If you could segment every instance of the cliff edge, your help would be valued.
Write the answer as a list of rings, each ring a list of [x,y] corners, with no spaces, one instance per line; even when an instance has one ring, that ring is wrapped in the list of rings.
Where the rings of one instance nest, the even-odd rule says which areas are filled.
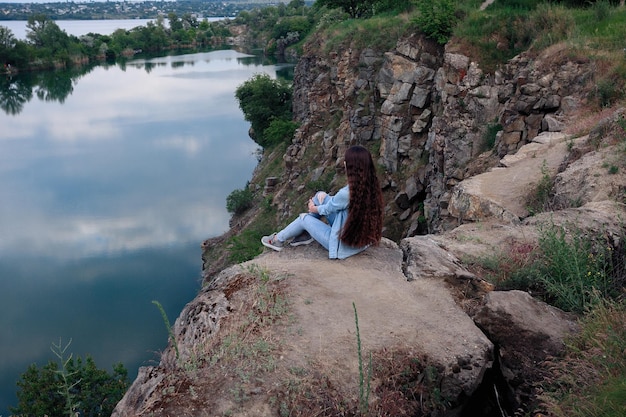
[[[323,38],[306,43],[294,75],[294,118],[301,124],[284,154],[263,156],[282,168],[280,179],[273,174],[271,192],[267,190],[268,170],[258,169],[250,183],[258,198],[275,210],[277,224],[293,218],[301,210],[297,198],[306,199],[306,185],[323,181],[337,188],[343,151],[352,144],[362,144],[376,151],[386,203],[385,239],[381,245],[343,261],[330,260],[317,244],[264,253],[250,261],[223,269],[219,260],[205,270],[205,286],[178,317],[159,365],[142,369],[113,416],[397,416],[401,415],[494,416],[522,414],[536,398],[538,384],[546,373],[545,359],[561,354],[564,338],[576,331],[576,318],[533,298],[527,291],[497,291],[480,277],[480,270],[469,270],[468,259],[537,249],[540,228],[555,224],[593,236],[600,234],[611,247],[621,247],[625,212],[626,166],[623,161],[624,110],[614,109],[591,113],[588,99],[596,70],[588,58],[571,56],[562,44],[536,55],[523,53],[488,75],[451,43],[444,48],[414,33],[401,38],[391,52],[341,45],[337,52],[325,52]],[[237,218],[231,233],[244,229],[256,213]]]
[[[590,138],[584,137],[570,147],[557,146],[561,141],[539,139],[516,156],[502,161],[503,166],[458,184],[455,200],[466,202],[457,208],[476,220],[440,234],[410,237],[397,244],[385,238],[379,246],[342,261],[328,260],[326,251],[315,243],[304,247],[288,247],[281,252],[268,251],[248,262],[230,267],[213,277],[174,323],[172,339],[158,366],[141,368],[138,377],[115,411],[113,416],[198,416],[357,415],[365,410],[372,415],[471,415],[480,401],[482,415],[490,415],[485,409],[514,411],[533,398],[534,384],[542,378],[542,361],[562,351],[563,339],[576,330],[576,318],[538,301],[522,291],[493,291],[493,286],[465,268],[460,258],[490,254],[512,245],[536,245],[538,225],[575,223],[583,229],[604,230],[608,235],[620,236],[625,206],[608,197],[612,189],[626,185],[625,174],[614,175],[608,190],[598,175],[588,175],[599,168],[592,151],[560,173],[563,194],[574,183],[578,194],[582,188],[595,190],[580,207],[553,211],[522,219],[504,212],[515,213],[520,203],[513,198],[505,198],[511,184],[531,186],[537,178],[526,173],[530,165],[553,161],[545,168],[556,171],[574,147],[584,146]],[[482,393],[485,384],[494,387],[495,397]]]

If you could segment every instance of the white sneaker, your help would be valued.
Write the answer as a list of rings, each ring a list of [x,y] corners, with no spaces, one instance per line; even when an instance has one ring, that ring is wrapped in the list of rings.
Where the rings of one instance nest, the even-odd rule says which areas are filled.
[[[290,243],[290,246],[294,246],[307,245],[313,242],[315,240],[314,239],[306,230],[299,235],[294,238]]]
[[[280,241],[276,238],[276,233],[274,233],[269,236],[264,236],[261,238],[261,242],[263,245],[276,251],[282,251],[283,247],[284,247],[284,243]]]

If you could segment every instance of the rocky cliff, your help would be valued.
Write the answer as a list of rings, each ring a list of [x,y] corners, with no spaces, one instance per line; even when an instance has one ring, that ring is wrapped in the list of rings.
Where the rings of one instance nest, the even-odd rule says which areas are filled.
[[[586,107],[586,97],[593,85],[595,67],[584,59],[567,59],[565,51],[557,46],[540,56],[517,56],[493,74],[486,74],[451,44],[445,50],[432,41],[414,35],[400,40],[393,51],[353,50],[349,48],[329,56],[320,56],[320,44],[311,44],[305,56],[299,61],[294,82],[294,112],[302,126],[285,156],[287,170],[282,186],[293,186],[296,179],[319,177],[321,168],[332,169],[345,148],[355,143],[368,144],[379,150],[379,162],[385,169],[384,187],[388,196],[388,223],[391,237],[398,238],[427,233],[437,233],[455,227],[464,221],[463,214],[449,209],[453,189],[460,181],[497,165],[503,156],[514,153],[542,132],[558,132],[563,130],[566,122]],[[322,165],[306,166],[310,160],[323,161]],[[315,158],[304,154],[316,151]]]
[[[623,232],[625,168],[607,178],[605,162],[621,146],[613,139],[624,113],[612,113],[589,135],[577,135],[577,123],[586,118],[586,99],[595,68],[584,59],[570,58],[557,47],[539,56],[520,55],[490,75],[450,44],[445,49],[415,34],[400,39],[393,51],[343,49],[329,54],[323,53],[322,42],[310,42],[298,63],[294,81],[294,114],[301,125],[283,157],[284,173],[269,194],[282,220],[295,216],[300,208],[283,197],[291,191],[304,192],[303,183],[328,176],[332,187],[344,148],[357,143],[370,147],[378,157],[387,204],[385,238],[381,246],[344,261],[330,261],[316,244],[262,255],[253,260],[216,273],[206,272],[204,289],[185,308],[173,327],[173,337],[158,366],[142,368],[134,384],[116,409],[114,416],[230,416],[473,415],[510,415],[533,402],[544,359],[561,351],[564,337],[576,330],[575,319],[519,291],[497,291],[460,262],[468,256],[483,256],[511,247],[536,246],[538,224],[575,224],[587,231],[602,230],[609,244],[619,246]],[[539,214],[529,208],[538,185],[545,178],[556,178],[550,197],[551,211]],[[266,179],[257,175],[251,180],[262,188]]]

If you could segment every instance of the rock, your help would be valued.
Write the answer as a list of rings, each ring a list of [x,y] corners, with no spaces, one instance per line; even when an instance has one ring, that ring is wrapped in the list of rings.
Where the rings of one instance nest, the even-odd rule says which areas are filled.
[[[281,252],[266,252],[252,261],[226,269],[216,276],[183,311],[173,327],[177,350],[171,343],[163,354],[159,366],[144,370],[115,410],[114,416],[221,415],[231,407],[242,407],[257,416],[275,415],[295,369],[301,384],[329,383],[342,399],[351,399],[358,390],[359,361],[356,354],[355,313],[357,309],[361,343],[365,354],[381,352],[388,357],[408,355],[437,370],[438,386],[452,408],[460,407],[479,385],[492,360],[492,344],[455,302],[454,296],[443,278],[463,275],[457,262],[450,258],[440,269],[433,257],[427,269],[415,255],[436,254],[437,259],[445,259],[444,251],[419,238],[403,243],[412,253],[404,268],[415,280],[408,282],[403,272],[403,252],[395,243],[384,239],[380,245],[342,261],[329,260],[327,251],[316,244],[296,248],[288,247]],[[226,353],[232,344],[243,352],[256,342],[255,334],[245,331],[243,335],[237,332],[252,324],[256,334],[269,334],[261,341],[276,355],[270,369],[251,368],[244,379],[237,376],[237,368],[246,369],[258,358],[245,356],[231,364]],[[263,308],[263,294],[272,294],[270,300],[286,300],[288,320],[274,319],[274,323],[251,322],[257,308]],[[200,364],[196,377],[188,370]],[[370,401],[378,401],[374,390],[370,395]],[[202,393],[201,400],[194,399],[193,393]],[[374,380],[373,386],[384,382]]]
[[[488,172],[477,175],[461,182],[453,189],[448,209],[451,216],[455,217],[460,222],[479,221],[491,218],[496,218],[514,224],[528,216],[527,201],[528,196],[544,175],[555,175],[561,163],[567,155],[566,135],[552,133],[539,135],[533,143],[525,145],[514,155],[509,155],[501,160],[501,165],[505,168],[495,168]]]
[[[557,356],[564,350],[564,339],[572,335],[578,328],[575,316],[564,312],[534,298],[527,292],[515,290],[509,291],[494,291],[486,294],[482,308],[472,317],[491,339],[508,352],[521,350],[530,355],[530,359],[534,361],[541,360],[547,356]],[[525,344],[525,348],[521,348],[520,344]]]
[[[509,383],[516,388],[518,405],[526,403],[532,391],[532,386],[541,380],[542,361],[550,357],[559,356],[564,350],[564,339],[572,335],[578,328],[575,317],[535,299],[526,292],[515,290],[511,291],[496,291],[488,293],[484,298],[484,305],[473,315],[474,319],[499,349],[503,373]]]
[[[555,118],[553,116],[547,115],[543,118],[542,125],[542,130],[550,132],[558,132],[563,131],[564,127],[563,123],[559,121]]]
[[[522,294],[493,292],[493,286],[465,269],[459,259],[469,256],[492,256],[513,245],[536,245],[539,225],[576,223],[620,238],[618,219],[626,218],[625,205],[610,200],[623,197],[626,186],[620,173],[608,175],[602,164],[615,148],[572,157],[571,148],[582,151],[584,138],[576,139],[554,131],[584,106],[587,80],[594,80],[592,64],[521,53],[492,74],[483,73],[477,64],[447,45],[445,50],[421,36],[411,35],[398,41],[395,51],[342,50],[326,55],[317,44],[307,44],[294,73],[294,116],[300,125],[284,159],[289,176],[277,186],[284,192],[302,189],[290,182],[299,174],[312,171],[302,160],[330,161],[327,166],[338,169],[342,153],[348,145],[380,139],[379,161],[384,168],[387,214],[404,223],[399,235],[417,234],[420,211],[415,209],[422,201],[429,235],[411,237],[396,245],[387,241],[343,262],[330,262],[317,244],[265,255],[221,274],[182,313],[174,328],[186,366],[199,353],[208,364],[216,355],[216,343],[233,334],[234,325],[258,302],[251,297],[254,280],[240,271],[255,263],[281,279],[272,280],[291,301],[293,322],[273,324],[266,340],[280,340],[281,356],[273,363],[282,379],[269,373],[256,374],[246,382],[222,377],[234,366],[221,364],[176,385],[171,381],[154,384],[137,383],[149,392],[128,402],[143,410],[153,409],[155,417],[166,413],[155,405],[166,403],[168,388],[180,388],[172,398],[186,410],[175,409],[172,415],[199,416],[192,407],[191,388],[211,380],[207,402],[219,397],[242,415],[273,415],[268,398],[282,393],[276,387],[288,379],[313,384],[314,377],[327,382],[342,398],[353,399],[357,391],[352,300],[358,308],[364,348],[376,352],[386,349],[416,358],[424,354],[440,374],[443,393],[456,408],[474,391],[487,370],[501,363],[518,399],[529,394],[530,371],[549,354],[558,353],[563,333],[542,330],[544,319],[555,329],[567,329],[571,321]],[[557,175],[554,191],[561,210],[528,217],[527,199],[544,175]],[[494,150],[481,149],[487,125],[501,124]],[[171,345],[150,375],[169,371],[176,363]],[[514,343],[504,324],[510,314],[515,330],[536,344]],[[600,143],[611,123],[594,128],[589,143]],[[496,349],[469,317],[466,311],[497,341]],[[232,399],[232,391],[252,399],[243,407]],[[281,210],[277,220],[286,222],[290,210]],[[480,165],[476,156],[490,154]],[[209,412],[225,409],[219,403]],[[532,320],[515,322],[529,314]],[[285,372],[289,368],[304,376]],[[394,199],[400,210],[392,209]]]
[[[154,367],[140,367],[137,376],[131,386],[127,391],[121,401],[116,406],[111,417],[126,417],[142,415],[144,410],[152,407],[159,398],[159,392],[155,390],[163,381],[166,377],[166,373],[161,369]]]

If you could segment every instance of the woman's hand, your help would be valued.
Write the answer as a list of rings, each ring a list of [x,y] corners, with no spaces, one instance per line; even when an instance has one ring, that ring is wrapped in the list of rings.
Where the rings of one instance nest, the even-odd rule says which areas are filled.
[[[316,205],[314,203],[312,197],[308,202],[308,209],[309,213],[313,213],[317,214],[318,212]]]

